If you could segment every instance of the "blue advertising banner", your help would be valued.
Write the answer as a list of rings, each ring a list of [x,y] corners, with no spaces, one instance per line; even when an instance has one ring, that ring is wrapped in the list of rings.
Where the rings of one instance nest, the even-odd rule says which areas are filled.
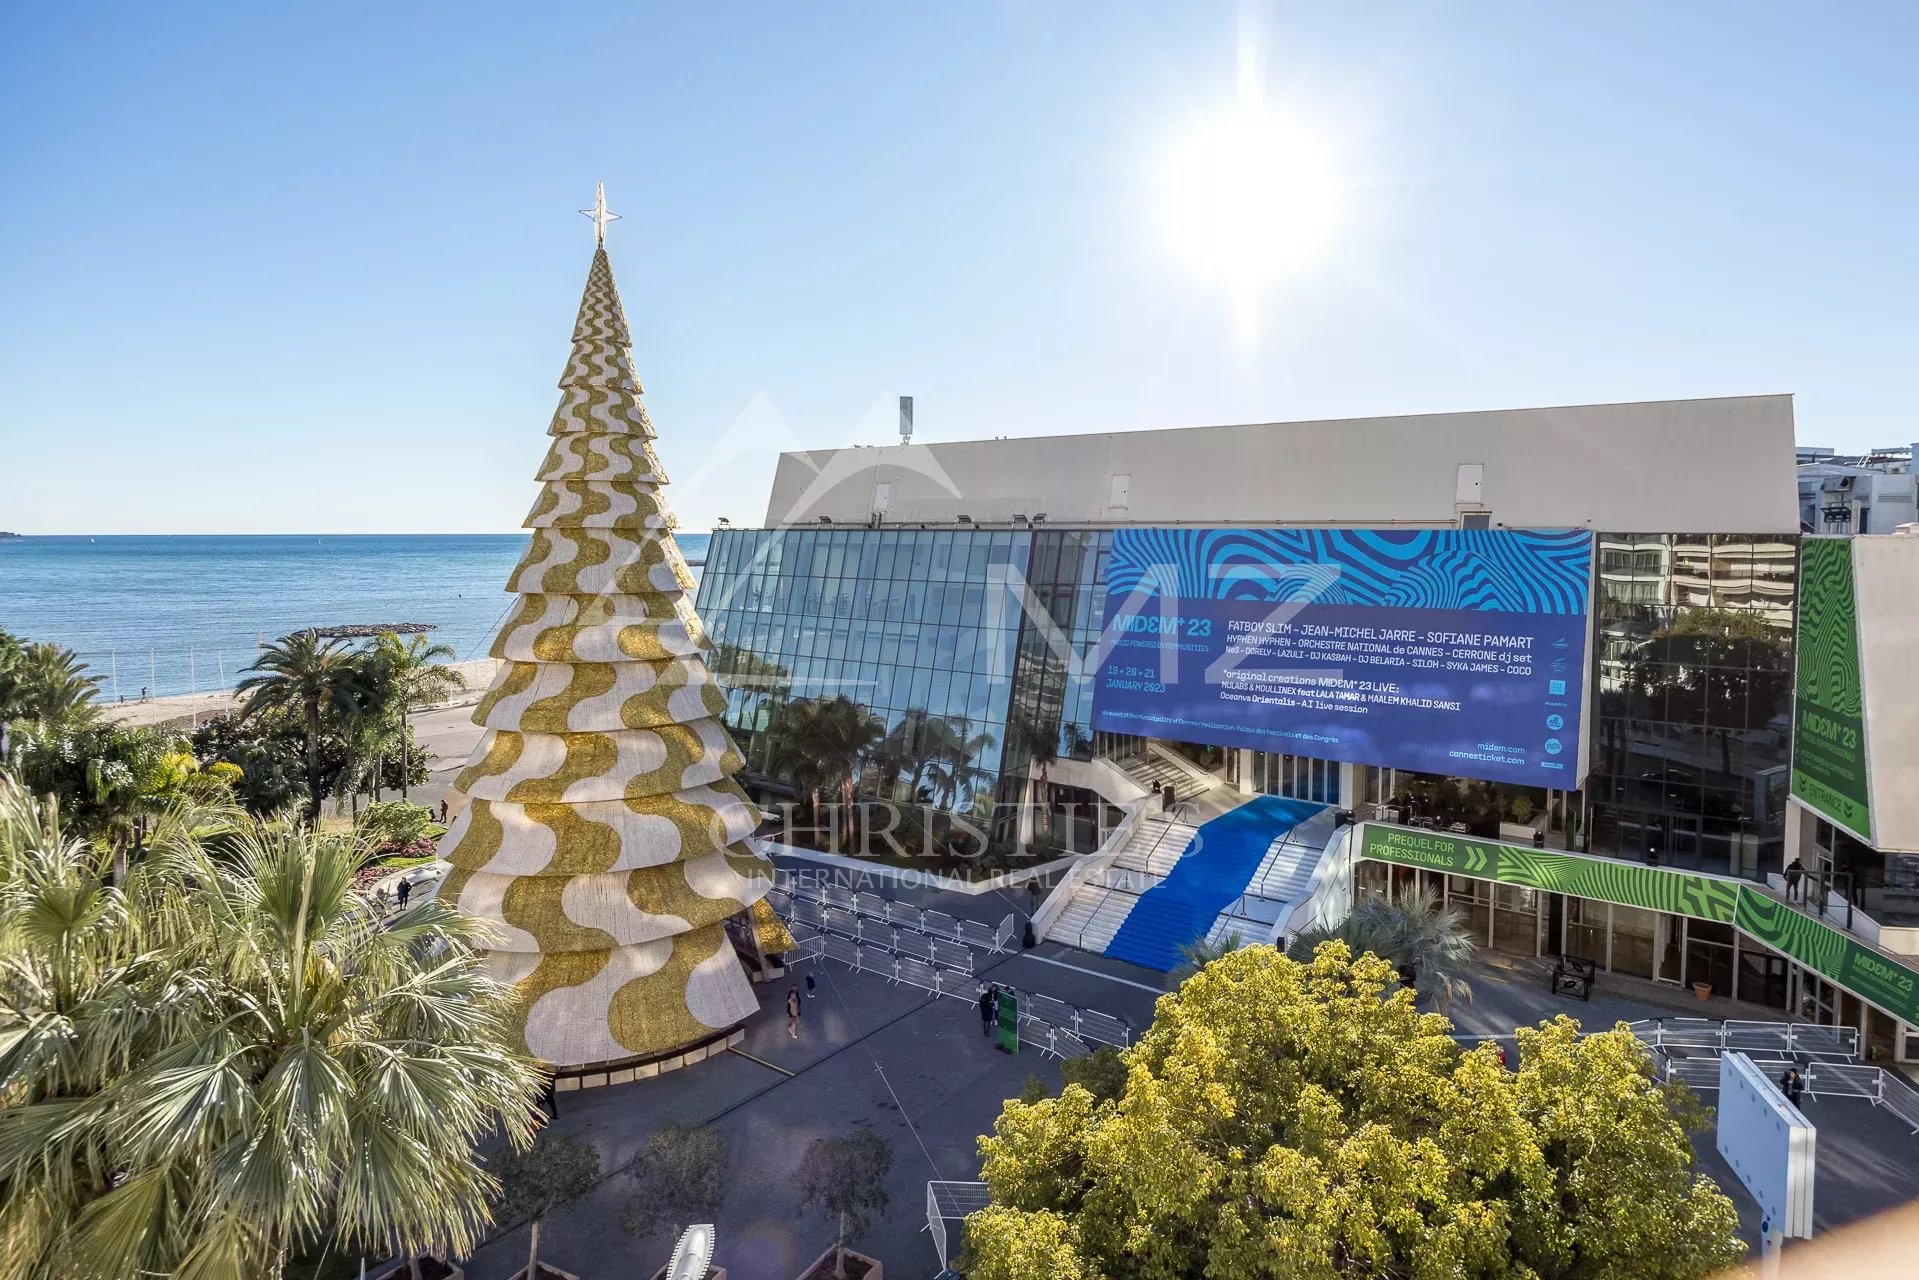
[[[1123,528],[1116,532],[1106,574],[1105,653],[1095,680],[1094,726],[1102,730],[1564,789],[1576,787],[1592,544],[1587,530],[1289,530]]]

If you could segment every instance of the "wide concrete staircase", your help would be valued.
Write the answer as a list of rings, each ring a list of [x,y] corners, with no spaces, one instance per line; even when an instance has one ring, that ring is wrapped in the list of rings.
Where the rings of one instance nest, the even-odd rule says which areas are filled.
[[[1153,815],[1142,818],[1109,864],[1079,882],[1045,932],[1047,939],[1165,971],[1180,964],[1182,947],[1200,938],[1237,935],[1248,941],[1265,940],[1288,911],[1308,895],[1321,854],[1336,825],[1333,809],[1269,796],[1243,797],[1224,787],[1208,789],[1176,807],[1175,816]]]
[[[1103,952],[1141,894],[1164,879],[1191,842],[1197,827],[1161,816],[1144,817],[1111,865],[1082,884],[1046,933],[1049,938],[1088,951]]]
[[[1309,896],[1315,874],[1327,844],[1336,829],[1337,811],[1328,807],[1274,839],[1241,897],[1218,916],[1206,936],[1215,943],[1236,935],[1245,942],[1262,940],[1270,935],[1274,926]]]

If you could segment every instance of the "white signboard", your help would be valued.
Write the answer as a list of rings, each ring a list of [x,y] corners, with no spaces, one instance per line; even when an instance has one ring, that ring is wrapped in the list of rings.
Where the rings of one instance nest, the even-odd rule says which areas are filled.
[[[1728,1052],[1721,1055],[1716,1146],[1760,1208],[1762,1216],[1782,1237],[1811,1238],[1812,1234],[1816,1130],[1773,1081],[1743,1053]]]

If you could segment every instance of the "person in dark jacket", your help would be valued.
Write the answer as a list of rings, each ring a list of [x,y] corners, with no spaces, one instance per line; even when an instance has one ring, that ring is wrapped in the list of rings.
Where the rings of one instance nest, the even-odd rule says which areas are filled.
[[[1782,1076],[1780,1085],[1787,1098],[1794,1106],[1798,1106],[1800,1099],[1804,1092],[1804,1078],[1796,1065],[1790,1065]]]
[[[997,1020],[998,994],[995,987],[988,985],[981,993],[978,1005],[984,1036],[991,1037]]]
[[[1784,876],[1788,900],[1797,900],[1800,895],[1800,887],[1804,872],[1803,862],[1796,857],[1785,867]]]
[[[397,904],[400,909],[406,909],[412,889],[411,882],[403,878],[397,884]]]

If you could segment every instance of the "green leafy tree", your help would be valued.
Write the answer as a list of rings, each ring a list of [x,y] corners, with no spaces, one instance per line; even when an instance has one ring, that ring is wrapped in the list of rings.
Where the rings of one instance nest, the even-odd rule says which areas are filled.
[[[304,721],[309,822],[318,824],[321,802],[320,743],[323,719],[329,716],[342,720],[356,713],[367,690],[363,666],[343,642],[306,631],[291,633],[263,649],[258,660],[245,670],[252,672],[236,685],[235,692],[242,699],[243,717],[250,718],[272,711],[297,712]]]
[[[1520,1031],[1520,1069],[1507,1071],[1492,1048],[1462,1050],[1443,1014],[1420,1013],[1386,961],[1331,941],[1303,965],[1261,945],[1219,958],[1159,1002],[1155,1023],[1122,1057],[1128,1074],[1119,1097],[1103,1101],[1076,1083],[1038,1103],[1009,1102],[981,1150],[993,1207],[969,1219],[966,1274],[987,1280],[1053,1280],[1060,1275],[1158,1280],[1473,1276],[1525,1280],[1621,1277],[1667,1280],[1704,1276],[1742,1256],[1733,1204],[1695,1168],[1683,1122],[1698,1115],[1688,1096],[1657,1082],[1646,1051],[1624,1027],[1584,1038],[1569,1018]]]
[[[221,1280],[280,1276],[291,1249],[328,1233],[347,1251],[468,1251],[481,1238],[491,1187],[474,1146],[492,1132],[526,1142],[540,1085],[535,1065],[512,1050],[512,992],[483,975],[471,946],[475,922],[435,902],[421,903],[384,931],[351,881],[361,853],[354,842],[300,828],[259,828],[234,811],[173,807],[154,828],[147,855],[117,887],[106,880],[103,851],[68,839],[0,778],[0,1162],[0,1274],[27,1279],[161,1275]],[[216,859],[207,836],[224,827]]]
[[[428,836],[436,827],[430,810],[403,800],[382,802],[369,805],[358,821],[357,828],[360,833],[376,851],[407,846]]]
[[[548,1130],[540,1132],[531,1145],[524,1149],[504,1148],[486,1162],[499,1187],[494,1212],[501,1224],[530,1223],[528,1260],[523,1274],[524,1280],[539,1280],[543,1272],[539,1257],[543,1219],[556,1209],[572,1203],[592,1190],[600,1180],[602,1161],[596,1149],[575,1139]],[[543,1269],[546,1275],[554,1275],[551,1269]]]
[[[892,1162],[891,1148],[869,1125],[857,1125],[847,1137],[814,1139],[801,1160],[797,1180],[802,1193],[801,1207],[816,1209],[838,1223],[833,1245],[836,1277],[846,1280],[846,1249],[866,1232],[873,1216],[885,1210],[891,1198],[886,1185]]]
[[[718,1215],[723,1195],[723,1177],[731,1153],[727,1137],[711,1126],[694,1127],[670,1125],[651,1134],[630,1171],[635,1190],[621,1213],[621,1229],[636,1238],[647,1239],[664,1229],[674,1234],[695,1223],[713,1221]]]
[[[10,633],[0,628],[0,726],[4,726],[16,718],[20,718],[17,706],[23,656],[21,643]]]
[[[1322,942],[1338,939],[1356,954],[1372,953],[1414,973],[1415,984],[1424,986],[1441,1012],[1449,1011],[1454,998],[1471,1001],[1471,987],[1464,975],[1477,967],[1476,945],[1465,929],[1464,918],[1456,908],[1441,905],[1435,892],[1393,903],[1375,899],[1360,903],[1338,927],[1305,929],[1295,936],[1287,951],[1295,960],[1308,961]]]
[[[224,761],[239,766],[243,775],[234,788],[236,798],[251,812],[263,816],[283,812],[308,795],[304,761],[306,738],[303,711],[297,707],[264,709],[247,716],[231,715],[210,717],[190,737],[193,753],[206,764]],[[328,715],[323,721],[317,751],[320,795],[340,795],[355,764],[343,735],[341,717]],[[388,754],[381,775],[385,786],[398,786],[398,760]],[[416,784],[426,777],[417,753],[411,763]]]
[[[1119,1097],[1124,1090],[1127,1072],[1120,1050],[1110,1045],[1102,1045],[1091,1053],[1075,1058],[1064,1059],[1060,1064],[1064,1085],[1077,1085],[1086,1090],[1097,1101],[1108,1101]]]
[[[54,733],[37,726],[27,732],[18,754],[18,779],[35,793],[55,796],[67,829],[77,835],[106,841],[117,876],[123,874],[128,860],[139,855],[149,823],[169,805],[200,797],[204,789],[195,785],[200,766],[171,729],[127,726],[98,723],[66,733]]]

